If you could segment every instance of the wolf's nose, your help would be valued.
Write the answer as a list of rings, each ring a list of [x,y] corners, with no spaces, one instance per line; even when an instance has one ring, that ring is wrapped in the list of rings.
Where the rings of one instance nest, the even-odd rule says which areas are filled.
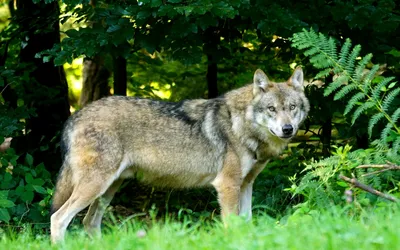
[[[285,124],[284,126],[283,124],[282,130],[284,135],[292,135],[293,131],[293,126],[290,124]]]

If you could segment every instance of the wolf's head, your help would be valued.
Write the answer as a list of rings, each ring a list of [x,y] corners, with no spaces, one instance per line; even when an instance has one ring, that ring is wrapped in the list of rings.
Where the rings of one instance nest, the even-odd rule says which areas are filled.
[[[253,98],[251,116],[253,127],[258,134],[265,139],[278,138],[282,140],[287,140],[295,136],[301,124],[305,119],[310,108],[309,103],[304,94],[303,81],[303,72],[301,68],[297,68],[289,79],[285,82],[279,83],[275,83],[269,80],[267,76],[262,70],[258,69],[254,74],[253,89]]]

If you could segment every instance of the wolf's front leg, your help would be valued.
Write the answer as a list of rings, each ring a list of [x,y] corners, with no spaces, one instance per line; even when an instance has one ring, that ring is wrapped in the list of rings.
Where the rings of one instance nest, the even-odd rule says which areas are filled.
[[[256,178],[260,172],[264,169],[265,165],[265,163],[263,164],[256,164],[252,169],[246,176],[240,189],[240,200],[239,213],[240,215],[245,217],[248,221],[250,221],[252,217],[252,198],[253,184]]]
[[[216,190],[218,194],[218,198],[221,210],[222,218],[226,226],[227,224],[226,218],[232,214],[238,215],[239,210],[239,206],[240,188],[242,184],[242,180],[239,160],[236,154],[229,150],[226,154],[223,167],[221,171],[216,178],[212,183]]]
[[[253,183],[246,183],[246,185],[242,185],[241,189],[240,190],[240,198],[239,215],[245,217],[247,221],[248,220],[251,220],[252,216],[252,195]]]

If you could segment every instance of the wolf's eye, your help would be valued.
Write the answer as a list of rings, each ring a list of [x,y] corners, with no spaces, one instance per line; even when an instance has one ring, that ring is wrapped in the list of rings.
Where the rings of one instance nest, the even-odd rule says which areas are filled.
[[[295,105],[290,105],[290,110],[293,110],[297,107]]]
[[[269,111],[274,112],[275,111],[275,107],[271,106],[268,107]]]

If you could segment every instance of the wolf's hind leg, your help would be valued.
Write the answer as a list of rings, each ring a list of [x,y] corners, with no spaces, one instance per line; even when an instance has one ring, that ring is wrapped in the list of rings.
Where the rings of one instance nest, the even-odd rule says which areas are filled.
[[[51,216],[51,238],[53,243],[60,241],[64,239],[65,232],[67,227],[75,215],[86,207],[90,204],[105,191],[108,187],[103,182],[95,181],[94,182],[86,179],[84,179],[75,187],[69,199],[62,205],[60,209]]]
[[[123,182],[123,179],[117,179],[107,190],[103,195],[92,202],[86,215],[83,220],[83,222],[86,232],[91,236],[101,236],[101,224],[103,216],[108,205],[109,205],[115,194],[118,190],[120,186]]]

